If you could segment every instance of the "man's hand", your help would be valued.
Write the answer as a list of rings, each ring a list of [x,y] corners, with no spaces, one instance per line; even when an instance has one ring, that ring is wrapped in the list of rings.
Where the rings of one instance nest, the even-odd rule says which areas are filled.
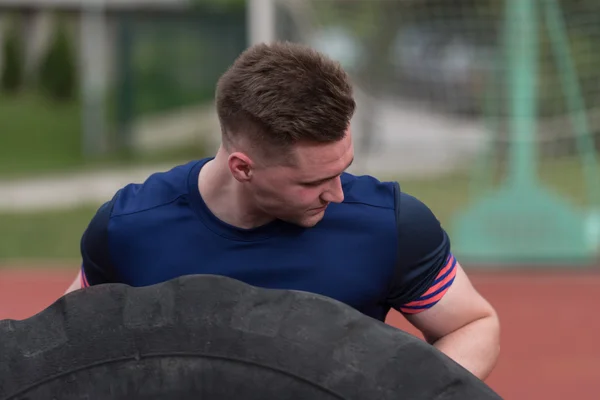
[[[475,290],[463,269],[457,264],[457,270],[455,279],[451,287],[441,300],[433,307],[421,313],[405,316],[409,321],[422,332],[426,340],[482,380],[486,379],[496,364],[500,349],[500,326],[498,317],[492,306]]]

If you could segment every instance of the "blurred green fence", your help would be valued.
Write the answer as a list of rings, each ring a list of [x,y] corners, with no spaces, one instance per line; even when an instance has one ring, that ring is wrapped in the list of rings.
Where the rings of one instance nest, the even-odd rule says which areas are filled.
[[[360,171],[399,179],[405,189],[423,199],[432,208],[451,233],[457,254],[474,264],[568,264],[597,262],[600,255],[600,168],[597,163],[600,146],[600,52],[595,50],[600,44],[600,3],[596,0],[421,0],[358,0],[349,2],[332,0],[276,0],[276,31],[279,37],[310,43],[342,62],[355,80],[359,108],[354,123]]]

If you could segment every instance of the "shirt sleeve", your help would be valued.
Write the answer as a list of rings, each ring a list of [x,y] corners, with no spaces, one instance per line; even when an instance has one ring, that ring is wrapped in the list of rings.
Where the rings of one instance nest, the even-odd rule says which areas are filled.
[[[449,237],[433,213],[426,205],[416,198],[400,191],[398,185],[396,196],[396,216],[398,232],[398,260],[388,299],[390,306],[405,314],[415,314],[429,309],[442,299],[452,284],[456,274],[456,261],[451,252]]]
[[[108,226],[113,206],[113,201],[111,200],[100,207],[90,222],[83,234],[81,239],[80,248],[82,259],[81,281],[82,287],[87,287],[98,284],[115,282],[115,270],[111,262],[110,257],[108,237]]]

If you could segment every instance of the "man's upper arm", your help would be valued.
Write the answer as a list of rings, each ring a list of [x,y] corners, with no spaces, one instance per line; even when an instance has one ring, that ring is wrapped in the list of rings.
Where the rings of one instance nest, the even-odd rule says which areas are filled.
[[[450,239],[431,210],[419,200],[407,194],[398,192],[397,197],[398,251],[399,262],[388,300],[391,306],[404,314],[409,321],[424,333],[427,338],[434,340],[484,316],[492,307],[475,291],[461,267],[451,252]]]
[[[450,250],[450,240],[437,219],[428,207],[416,198],[405,193],[401,193],[397,187],[396,200],[396,214],[398,229],[398,261],[396,273],[392,283],[388,301],[391,306],[405,314],[415,314],[432,307],[442,298],[452,284],[456,273],[456,262]]]
[[[111,261],[110,256],[108,237],[108,227],[113,205],[113,201],[111,200],[100,207],[90,222],[82,236],[81,243],[82,266],[81,275],[81,283],[82,287],[92,286],[98,284],[115,282],[115,270]]]

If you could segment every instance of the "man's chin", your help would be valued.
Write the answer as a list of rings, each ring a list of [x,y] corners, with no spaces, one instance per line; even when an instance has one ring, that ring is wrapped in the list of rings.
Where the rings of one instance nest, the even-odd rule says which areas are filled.
[[[311,228],[315,226],[323,219],[324,213],[314,215],[304,216],[301,218],[295,218],[283,219],[287,222],[299,226],[303,228]]]
[[[321,212],[321,213],[309,216],[307,216],[301,219],[297,224],[305,228],[311,228],[315,226],[322,220],[324,216],[324,212]]]

